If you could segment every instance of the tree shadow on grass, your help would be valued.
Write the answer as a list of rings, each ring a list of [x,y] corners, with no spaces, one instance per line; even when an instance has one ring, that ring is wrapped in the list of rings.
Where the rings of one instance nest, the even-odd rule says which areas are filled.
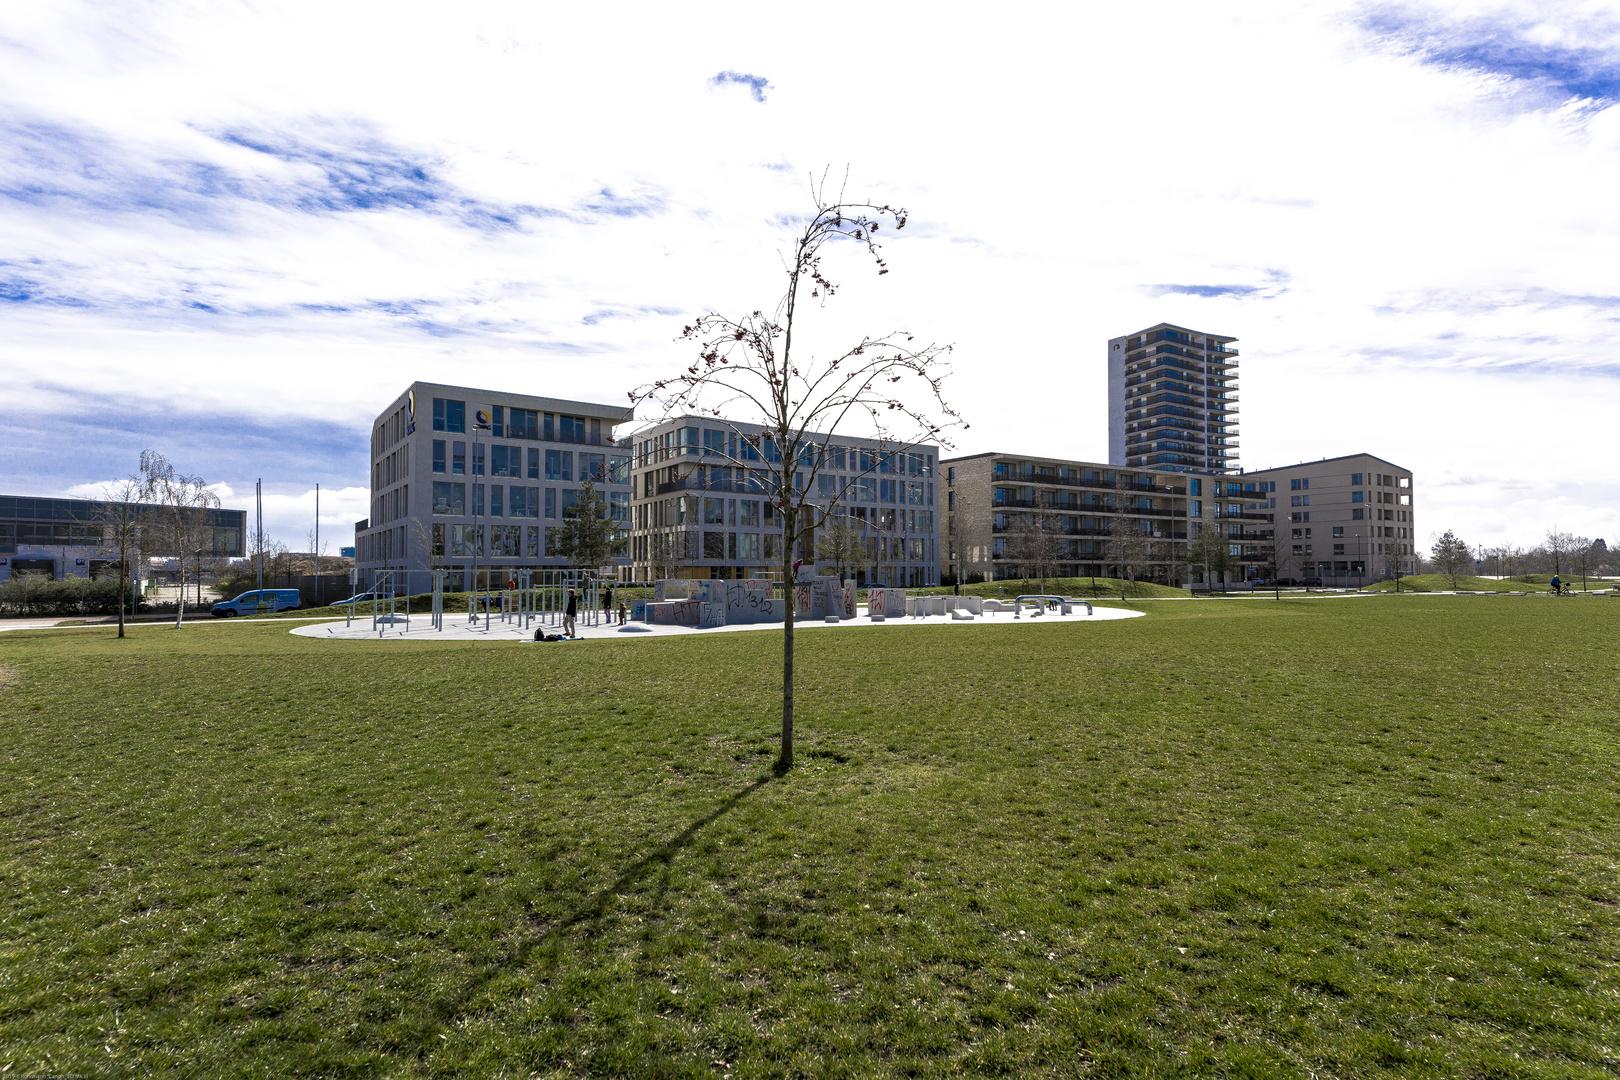
[[[779,778],[774,772],[761,777],[728,797],[706,816],[693,822],[677,835],[656,847],[622,871],[612,882],[595,893],[566,916],[545,926],[539,933],[529,935],[504,957],[472,975],[454,994],[442,996],[436,1003],[435,1012],[447,1021],[459,1016],[484,986],[503,972],[523,968],[533,954],[556,941],[574,927],[597,920],[606,914],[614,898],[657,867],[667,867],[681,850],[689,846],[699,833],[729,813],[761,788]]]

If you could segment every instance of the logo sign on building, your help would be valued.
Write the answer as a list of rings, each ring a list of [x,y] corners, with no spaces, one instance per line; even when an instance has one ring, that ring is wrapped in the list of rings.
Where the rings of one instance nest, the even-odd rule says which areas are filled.
[[[413,434],[415,429],[414,420],[414,389],[407,391],[406,412],[406,435]]]
[[[87,561],[87,560],[83,558],[79,558],[75,560],[75,566],[85,566]]]

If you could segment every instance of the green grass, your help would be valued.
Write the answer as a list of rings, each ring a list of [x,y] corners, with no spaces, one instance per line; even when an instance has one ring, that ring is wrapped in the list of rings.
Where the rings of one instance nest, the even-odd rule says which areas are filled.
[[[1544,593],[1550,591],[1550,586],[1545,581],[1537,583],[1520,580],[1507,580],[1460,575],[1455,580],[1455,587],[1451,576],[1440,574],[1405,576],[1400,579],[1400,591],[1429,592],[1459,590],[1467,591]],[[1376,582],[1365,587],[1365,591],[1394,592],[1396,584],[1393,580]]]
[[[1148,605],[1147,618],[1083,625],[907,627],[806,634],[800,639],[800,769],[772,778],[779,637],[773,631],[579,645],[344,643],[290,637],[284,624],[212,622],[184,629],[12,631],[0,636],[0,816],[0,1067],[16,1074],[243,1076],[1053,1076],[1613,1077],[1620,1026],[1620,900],[1613,608],[1521,598],[1417,597]]]

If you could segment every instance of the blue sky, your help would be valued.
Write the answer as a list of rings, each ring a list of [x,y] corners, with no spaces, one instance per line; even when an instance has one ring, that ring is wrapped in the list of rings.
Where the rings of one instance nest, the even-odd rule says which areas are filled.
[[[1451,528],[1475,543],[1532,542],[1551,527],[1620,541],[1620,481],[1586,463],[1608,459],[1605,417],[1620,410],[1620,259],[1620,15],[1597,5],[1286,4],[1022,7],[965,25],[926,5],[896,12],[868,46],[798,49],[792,22],[739,4],[700,22],[650,4],[611,17],[523,5],[56,5],[13,7],[0,31],[0,373],[7,383],[0,488],[26,493],[87,492],[131,468],[146,446],[211,479],[239,506],[262,476],[273,531],[298,547],[321,483],[323,531],[340,543],[364,513],[368,421],[413,378],[605,401],[689,361],[677,337],[686,316],[774,304],[783,242],[805,206],[808,176],[849,165],[851,195],[908,206],[912,223],[888,245],[889,276],[834,260],[844,288],[804,325],[811,348],[897,327],[955,346],[951,396],[973,425],[958,449],[1104,458],[1103,359],[1106,339],[1163,320],[1236,336],[1242,354],[1241,461],[1255,468],[1367,450],[1416,470],[1421,534]]]

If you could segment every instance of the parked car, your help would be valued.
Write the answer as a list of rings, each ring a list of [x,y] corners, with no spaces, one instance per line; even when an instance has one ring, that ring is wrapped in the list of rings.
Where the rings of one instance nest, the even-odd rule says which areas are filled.
[[[1302,585],[1308,588],[1313,587],[1323,587],[1323,580],[1318,577],[1307,577],[1301,580]]]
[[[1290,577],[1279,577],[1277,580],[1277,585],[1283,587],[1291,587],[1299,585],[1297,579]]]
[[[375,600],[380,603],[389,600],[394,594],[368,592],[363,594],[358,594],[347,599],[333,602],[331,606],[344,606],[368,604]]]
[[[260,614],[261,599],[265,614],[300,608],[301,598],[298,589],[250,590],[233,599],[213,604],[211,614],[215,617],[232,617],[240,615]]]
[[[1262,578],[1251,578],[1248,582],[1251,589],[1272,588],[1272,581]]]

